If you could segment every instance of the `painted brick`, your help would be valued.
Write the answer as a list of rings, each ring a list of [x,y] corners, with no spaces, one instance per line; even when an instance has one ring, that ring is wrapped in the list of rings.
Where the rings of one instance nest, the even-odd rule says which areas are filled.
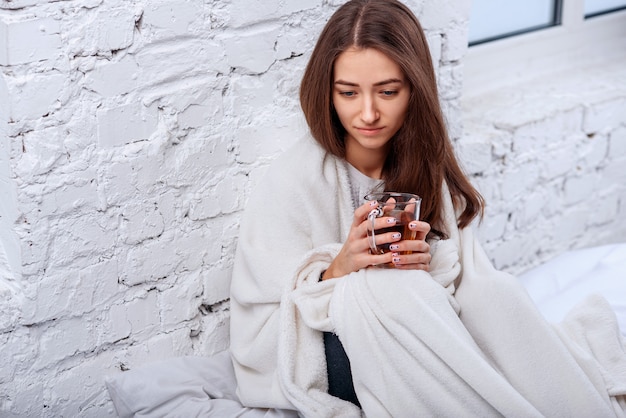
[[[492,162],[491,145],[482,138],[472,138],[468,136],[462,138],[455,144],[457,155],[461,161],[466,173],[471,174],[484,172],[488,170]]]
[[[176,255],[171,252],[173,238],[171,234],[163,235],[156,239],[145,241],[139,244],[129,248],[127,252],[125,265],[120,269],[121,281],[128,286],[132,286],[143,283],[152,282],[158,279],[166,277],[172,274],[177,263]]]
[[[95,325],[91,319],[85,318],[70,318],[65,320],[59,321],[48,327],[43,331],[39,341],[39,356],[32,367],[36,370],[40,371],[51,365],[55,364],[65,359],[75,355],[93,350],[97,345],[97,335],[94,331]]]
[[[140,69],[132,55],[126,55],[114,63],[107,60],[100,60],[96,65],[94,69],[87,74],[86,81],[87,86],[104,97],[109,97],[126,94],[137,88],[140,75]]]
[[[240,156],[246,158],[242,162],[268,157],[272,158],[288,148],[296,138],[306,133],[302,115],[293,114],[280,119],[261,121],[254,125],[242,128],[239,132],[241,146],[248,149]],[[273,143],[259,143],[259,137],[273,138]]]
[[[98,146],[102,148],[120,146],[136,141],[145,140],[156,130],[157,124],[157,114],[155,108],[147,108],[136,103],[130,103],[128,104],[99,110],[97,114],[98,118]]]
[[[440,65],[442,54],[442,39],[440,34],[436,33],[427,33],[426,35],[433,66],[439,82],[441,77],[439,75],[440,71]]]
[[[58,215],[72,212],[82,207],[97,207],[98,203],[95,180],[95,174],[90,170],[86,172],[74,172],[71,181],[75,183],[61,185],[56,189],[44,194],[39,209],[43,215],[49,216],[53,214]]]
[[[458,24],[451,27],[449,31],[446,32],[446,36],[442,48],[442,60],[445,62],[453,62],[462,60],[463,56],[466,54],[468,47],[467,38],[468,40],[468,26],[464,24]]]
[[[600,167],[607,155],[609,144],[608,137],[605,135],[594,135],[593,137],[587,138],[580,153],[583,161],[583,165],[587,168],[595,168]]]
[[[67,51],[73,56],[86,56],[100,54],[110,56],[112,52],[128,48],[133,42],[133,34],[135,22],[135,12],[127,6],[118,7],[111,2],[110,6],[105,8],[94,7],[86,8],[76,15],[74,21],[66,27],[68,42]]]
[[[228,299],[230,292],[230,279],[232,272],[232,266],[230,267],[212,269],[204,275],[204,287],[203,300],[205,304],[211,305]]]
[[[519,215],[516,224],[516,229],[525,229],[528,225],[532,225],[544,212],[546,201],[544,194],[538,191],[528,192],[521,200],[520,205],[515,212]]]
[[[471,4],[469,0],[455,1],[457,0],[443,0],[438,2],[424,1],[419,2],[415,1],[411,4],[423,4],[423,8],[420,14],[418,15],[423,27],[428,30],[432,28],[436,28],[440,30],[449,26],[455,25],[459,21],[466,21],[468,17]]]
[[[126,161],[122,162],[113,162],[103,167],[98,183],[99,198],[104,201],[104,206],[107,207],[114,205],[121,205],[123,202],[132,201],[137,193],[136,180],[136,172],[131,163]]]
[[[275,0],[232,0],[227,6],[227,10],[229,18],[229,24],[234,27],[238,27],[250,25],[264,21],[271,20],[277,16],[286,15],[305,10],[319,7],[323,2],[320,0],[309,1],[303,0],[287,0],[283,1]]]
[[[604,103],[593,105],[587,108],[584,115],[584,131],[589,134],[596,133],[605,133],[625,122],[624,121],[624,115],[626,115],[626,99],[621,98]]]
[[[63,146],[63,139],[62,128],[54,126],[50,128],[29,132],[21,136],[23,152],[14,171],[19,177],[30,181],[34,181],[34,177],[46,174],[52,170],[55,165],[64,165],[67,161],[67,154]]]
[[[54,225],[53,233],[51,233],[49,249],[49,257],[48,266],[55,267],[73,265],[79,268],[85,268],[92,264],[94,259],[113,257],[115,250],[116,237],[115,226],[112,220],[104,218],[96,222],[89,216],[84,216],[73,218],[64,218]]]
[[[155,238],[162,234],[165,226],[163,217],[155,203],[151,205],[146,202],[140,202],[135,205],[127,205],[122,215],[121,231],[121,236],[125,243],[133,245],[149,239]]]
[[[174,286],[159,293],[160,303],[160,316],[162,324],[165,329],[177,328],[180,324],[190,320],[199,315],[199,307],[201,302],[202,288],[202,279],[199,272],[189,274],[184,274]]]
[[[51,73],[49,74],[28,74],[11,78],[5,76],[5,80],[8,90],[8,117],[13,120],[32,119],[41,117],[57,109],[59,104],[58,101],[68,81],[66,75]]]
[[[580,202],[589,198],[595,189],[598,182],[594,175],[584,175],[579,177],[572,177],[567,179],[564,186],[565,195],[564,196],[564,202],[568,205]]]
[[[579,153],[576,144],[572,141],[567,141],[556,146],[547,147],[543,150],[545,158],[540,159],[538,163],[540,166],[541,177],[548,180],[567,175],[573,171],[575,171]]]
[[[169,1],[165,2],[149,2],[143,11],[142,20],[143,27],[153,27],[162,33],[161,37],[183,35],[188,33],[191,25],[195,20],[203,18],[203,11],[201,6],[198,2],[180,1]]]
[[[514,169],[504,172],[502,176],[501,195],[504,200],[509,202],[519,197],[532,188],[537,181],[538,177],[538,173],[534,165],[530,164],[524,164]]]
[[[192,104],[178,115],[178,120],[180,127],[184,129],[191,128],[197,128],[206,124],[207,122],[215,119],[220,111],[220,107],[216,106],[196,104]]]
[[[200,325],[203,332],[198,335],[195,342],[194,342],[200,351],[209,355],[217,353],[227,349],[227,343],[229,340],[229,327],[230,323],[228,311],[228,305],[225,311],[219,311],[213,315],[202,316]],[[220,338],[211,338],[211,336],[220,336]]]
[[[77,272],[64,272],[64,275],[50,275],[42,279],[37,287],[31,287],[30,290],[37,292],[31,297],[26,297],[22,305],[24,312],[22,321],[27,324],[31,324],[40,323],[58,318],[86,312],[91,306],[91,295],[88,299],[77,297],[76,294],[79,288],[79,277]]]
[[[13,20],[9,17],[0,15],[0,65],[15,65],[56,58],[61,52],[62,41],[59,33],[60,29],[58,21],[52,18],[40,18],[20,20]]]
[[[158,297],[157,292],[153,290],[148,292],[146,296],[129,302],[126,305],[126,320],[130,323],[131,333],[137,337],[144,335],[152,335],[159,327],[160,321],[158,305]]]
[[[46,391],[45,399],[49,407],[46,413],[52,416],[109,417],[117,417],[109,403],[107,394],[102,392],[103,380],[103,374],[114,374],[116,363],[116,354],[112,352],[106,352],[96,357],[88,357],[74,368],[67,370],[61,370],[55,378],[52,390]]]
[[[503,238],[505,231],[507,223],[508,218],[507,214],[500,213],[490,216],[489,212],[483,221],[483,222],[477,229],[479,235],[482,241],[488,242],[498,240]]]
[[[6,138],[7,134],[6,124],[10,119],[10,106],[8,105],[9,97],[9,87],[7,81],[7,76],[2,72],[0,72],[0,97],[5,98],[2,103],[2,106],[0,106],[0,135]],[[5,152],[1,153],[4,154]]]
[[[604,225],[612,222],[619,217],[620,200],[617,193],[615,193],[598,199],[593,199],[590,203],[590,217],[588,222],[593,225]]]
[[[0,333],[7,332],[12,329],[14,325],[22,316],[23,297],[20,293],[13,278],[13,273],[6,268],[7,261],[0,259],[0,287],[0,308],[3,313],[0,317]],[[0,376],[0,384],[2,383],[2,379]]]
[[[565,242],[571,242],[582,235],[584,232],[587,221],[590,214],[588,210],[584,208],[583,209],[577,208],[579,209],[572,209],[568,210],[555,220],[555,227],[554,234],[561,240]]]
[[[452,64],[440,68],[438,71],[438,84],[440,97],[445,100],[458,98],[462,89],[462,67]]]
[[[178,353],[191,351],[191,340],[188,329],[183,328],[166,333],[156,333],[145,340],[141,342],[128,347],[120,358],[120,365],[123,365],[125,369],[131,370],[142,365],[174,356]]]
[[[227,99],[229,104],[234,112],[249,115],[251,112],[266,108],[273,103],[275,94],[275,87],[270,83],[266,83],[264,79],[254,76],[244,75],[233,77],[231,82]]]
[[[274,46],[277,40],[279,33],[278,27],[273,27],[259,29],[239,35],[232,36],[224,40],[224,43],[227,56],[227,61],[231,67],[240,68],[250,73],[257,74],[265,72],[276,61],[276,56]]]
[[[547,145],[565,142],[569,142],[570,138],[578,136],[582,136],[581,128],[582,120],[582,112],[579,108],[575,110],[556,114],[555,116],[528,124],[522,125],[516,130],[513,139],[514,143],[514,151],[520,153],[531,153],[543,148]]]
[[[609,154],[611,158],[621,158],[626,157],[626,126],[623,125],[618,127],[613,131],[611,132],[609,142]]]
[[[168,185],[175,187],[182,187],[194,184],[215,184],[216,180],[216,174],[228,169],[230,153],[227,143],[218,137],[203,137],[201,138],[190,138],[178,146],[169,156],[165,163],[165,167],[171,167],[170,172],[165,173],[164,180]]]
[[[289,28],[288,32],[280,34],[277,39],[276,46],[276,59],[286,59],[305,54],[313,49],[316,38],[311,36],[310,30],[302,28]]]
[[[104,315],[105,320],[99,326],[100,330],[101,340],[105,343],[113,343],[128,338],[132,331],[131,323],[127,315],[127,307],[123,304],[113,304]]]
[[[225,51],[221,43],[212,39],[188,39],[184,38],[174,43],[170,42],[150,44],[141,49],[134,55],[137,65],[141,68],[142,76],[140,81],[150,86],[187,78],[191,75],[205,74],[209,71],[228,73],[229,69],[225,59]],[[196,61],[189,59],[190,55],[203,58]],[[150,91],[145,93],[147,97],[159,92]],[[163,64],[167,62],[167,71],[163,71]]]
[[[528,248],[532,248],[532,242],[528,235],[523,234],[521,235],[514,235],[503,241],[490,251],[490,256],[492,259],[494,266],[499,269],[504,269],[520,262],[520,258],[528,251]]]

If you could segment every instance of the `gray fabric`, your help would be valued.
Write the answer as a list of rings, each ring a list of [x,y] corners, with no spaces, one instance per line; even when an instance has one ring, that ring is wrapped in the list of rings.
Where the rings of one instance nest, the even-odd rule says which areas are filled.
[[[236,384],[229,353],[225,351],[212,357],[181,357],[150,363],[138,368],[117,374],[106,379],[106,386],[118,414],[121,418],[140,417],[179,417],[183,418],[212,416],[217,417],[272,418],[294,418],[298,416],[295,411],[287,410],[250,408],[243,407],[235,394]]]
[[[352,201],[355,209],[364,203],[364,197],[368,194],[374,191],[384,191],[384,181],[382,180],[371,178],[362,173],[348,163],[346,161],[348,172]]]

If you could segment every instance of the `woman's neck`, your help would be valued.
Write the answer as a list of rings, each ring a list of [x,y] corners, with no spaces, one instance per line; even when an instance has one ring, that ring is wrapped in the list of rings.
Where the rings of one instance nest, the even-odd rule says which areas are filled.
[[[346,159],[352,166],[365,175],[374,179],[381,179],[384,164],[387,156],[387,152],[381,152],[381,150],[373,150],[357,147],[350,146],[349,140],[346,144]]]

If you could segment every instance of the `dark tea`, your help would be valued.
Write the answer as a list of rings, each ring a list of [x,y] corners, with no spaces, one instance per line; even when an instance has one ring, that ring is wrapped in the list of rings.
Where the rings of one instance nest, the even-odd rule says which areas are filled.
[[[382,228],[376,230],[376,235],[380,236],[382,234],[398,232],[401,234],[401,240],[412,240],[416,239],[416,231],[409,230],[409,223],[415,219],[413,213],[399,210],[394,210],[384,214],[387,216],[391,216],[396,218],[397,220],[396,224],[390,227]],[[376,246],[379,254],[390,252],[389,247],[390,243],[381,244]],[[410,254],[410,251],[400,251],[399,254]],[[371,235],[370,231],[367,232]]]
[[[372,230],[368,230],[368,235],[370,243],[370,253],[375,254],[383,254],[391,252],[389,247],[392,243],[378,243],[381,241],[387,241],[387,239],[381,239],[386,233],[400,233],[402,240],[415,240],[417,237],[417,232],[409,229],[409,223],[419,219],[421,199],[419,196],[407,193],[389,192],[377,192],[369,194],[364,198],[368,201],[376,200],[380,204],[368,214],[368,218],[371,223]],[[382,217],[392,217],[396,219],[396,223],[392,226],[375,229],[376,219]],[[389,268],[395,268],[394,263],[377,264],[376,267]],[[411,251],[399,251],[398,254],[404,255],[412,253]]]

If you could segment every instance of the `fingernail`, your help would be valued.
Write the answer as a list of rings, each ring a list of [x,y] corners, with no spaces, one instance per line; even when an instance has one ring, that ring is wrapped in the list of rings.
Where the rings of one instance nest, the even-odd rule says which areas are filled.
[[[394,251],[399,249],[399,246],[397,245],[390,245],[389,248],[390,250]]]
[[[394,218],[388,218],[387,221],[387,223],[392,224],[394,224],[398,221]]]
[[[399,263],[400,262],[400,258],[393,258],[393,262],[395,263]]]
[[[395,239],[399,239],[401,238],[401,234],[399,233],[394,233],[393,235],[392,233],[392,238]]]
[[[377,205],[379,203],[376,201],[372,201],[369,203],[370,207],[373,207]]]
[[[398,257],[399,255],[399,254],[394,252],[393,254],[392,252],[392,257]]]
[[[410,229],[411,228],[415,228],[417,227],[417,223],[415,222],[413,222],[409,224]]]

